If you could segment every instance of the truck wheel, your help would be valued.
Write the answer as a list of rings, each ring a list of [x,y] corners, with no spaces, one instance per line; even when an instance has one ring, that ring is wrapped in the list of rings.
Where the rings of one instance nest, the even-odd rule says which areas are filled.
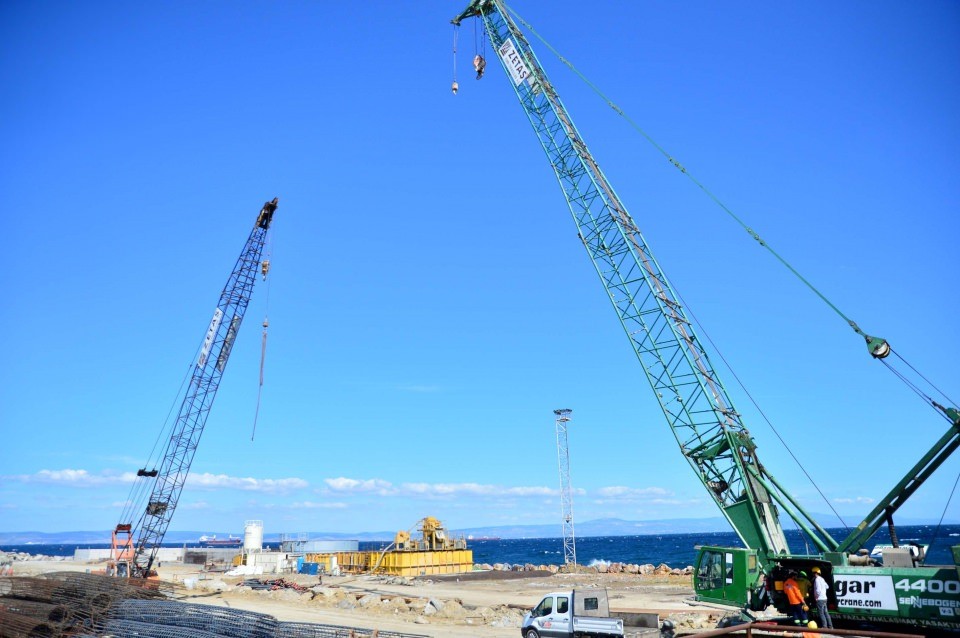
[[[527,630],[524,634],[524,638],[540,638],[539,634],[536,630],[531,628]]]

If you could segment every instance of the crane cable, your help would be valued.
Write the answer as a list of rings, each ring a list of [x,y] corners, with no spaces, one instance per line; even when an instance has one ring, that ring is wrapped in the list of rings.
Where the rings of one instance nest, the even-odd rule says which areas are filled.
[[[478,20],[474,22],[474,51],[475,55],[473,60],[473,64],[476,71],[476,79],[478,80],[483,77],[486,65],[486,29],[481,27],[481,22]]]
[[[202,341],[196,350],[191,364],[188,365],[179,388],[172,401],[170,407],[147,458],[143,468],[145,470],[152,465],[156,465],[161,459],[154,456],[162,440],[170,440],[176,421],[171,421],[171,416],[176,406],[180,403],[184,388],[191,376],[199,353],[202,347]],[[121,523],[132,519],[134,508],[146,498],[150,489],[147,488],[148,480],[139,480],[147,478],[138,476],[133,482],[121,514]]]
[[[764,421],[781,443],[833,513],[846,529],[850,527],[841,517],[819,486],[781,435],[737,374],[692,310],[674,286],[674,293],[685,308],[701,334],[705,337]],[[505,8],[521,23],[537,37],[556,57],[573,71],[616,112],[627,120],[641,135],[702,189],[719,205],[751,233],[762,245],[766,246],[765,242],[742,222],[721,202],[692,176],[641,128],[614,103],[610,100],[588,79],[567,60],[528,23],[511,8],[504,4]],[[778,255],[774,253],[786,266],[812,288],[812,286]],[[814,289],[829,305],[830,301]]]
[[[459,25],[454,25],[453,30],[453,79],[451,87],[453,95],[457,94],[459,87],[457,80],[457,46],[459,30]]]
[[[940,531],[950,503],[956,491],[957,487],[960,482],[960,472],[957,477],[945,504],[944,509],[939,520],[930,543],[931,547],[937,541]],[[924,556],[923,561],[926,562],[926,556]]]
[[[253,423],[253,427],[251,435],[251,441],[254,440],[260,407],[264,376],[264,365],[267,341],[267,330],[269,323],[266,316],[261,327],[263,327],[261,349],[261,356],[259,372],[259,381],[257,399]]]
[[[725,366],[761,417],[780,442],[820,496],[825,504],[848,532],[851,528],[837,511],[803,464],[777,429],[742,381],[717,345],[712,339],[689,305],[685,301],[675,287],[674,292],[681,303],[685,308],[690,317],[696,325],[699,333],[703,335],[723,362]]]
[[[688,171],[682,164],[660,145],[640,126],[569,61],[564,57],[524,19],[505,3],[501,2],[504,8],[508,11],[546,46],[556,57],[572,71],[617,113],[623,118],[676,168],[688,178],[718,206],[734,220],[755,240],[766,249],[785,267],[813,292],[848,324],[856,333],[865,338],[875,358],[882,359],[886,354],[880,355],[875,354],[874,347],[887,349],[887,353],[893,350],[885,340],[870,336],[861,330],[857,323],[845,314],[829,299],[778,253],[752,228],[741,219],[701,182]],[[929,400],[928,406],[952,421],[944,408],[919,391],[920,396]],[[930,384],[942,396],[955,406],[941,390]],[[899,355],[897,356],[916,373],[915,368]],[[902,374],[895,371],[895,375],[910,386]],[[887,368],[894,371],[888,363]],[[925,377],[919,376],[929,383]]]
[[[949,422],[953,422],[947,408],[942,406],[910,380],[906,376],[883,359],[881,362],[896,376],[906,385],[925,401],[940,409],[938,412]],[[957,405],[955,402],[900,355],[891,349],[891,352],[916,374],[940,394],[940,396],[950,404]]]
[[[267,238],[266,256],[261,263],[261,272],[263,279],[266,283],[265,304],[265,316],[262,324],[261,355],[259,370],[259,378],[257,398],[252,430],[251,435],[251,441],[254,440],[259,415],[264,379],[264,370],[267,340],[267,332],[269,325],[268,317],[269,313],[270,293],[272,280],[266,281],[270,270],[273,247],[273,230]]]
[[[695,183],[745,228],[765,247],[765,242],[741,221],[717,198],[694,178],[641,128],[614,103],[610,100],[588,79],[567,60],[528,23],[511,8],[504,4],[505,8],[522,24],[529,30],[561,61],[572,70],[615,111],[624,118],[649,142]],[[686,302],[674,286],[674,292],[687,311],[700,332],[711,345],[762,418],[787,451],[830,509],[846,529],[850,526],[844,521],[796,455],[783,438],[736,373]],[[844,315],[784,260],[774,252],[774,255],[839,313]]]
[[[640,126],[569,61],[514,10],[505,3],[500,4],[532,33],[564,64],[570,69],[618,114],[623,118],[676,168],[688,178],[718,206],[732,218],[753,238],[845,321],[856,333],[865,338],[871,347],[876,343],[889,349],[887,353],[894,353],[899,359],[950,403],[956,404],[883,340],[876,339],[863,332],[855,321],[846,316],[843,312],[752,229],[665,149],[661,146]],[[692,312],[687,304],[680,298],[701,331],[721,358],[751,402],[820,495],[823,500],[845,527],[850,529],[833,507],[802,464],[764,413]],[[941,416],[952,422],[951,414],[881,357],[875,356],[892,372]]]

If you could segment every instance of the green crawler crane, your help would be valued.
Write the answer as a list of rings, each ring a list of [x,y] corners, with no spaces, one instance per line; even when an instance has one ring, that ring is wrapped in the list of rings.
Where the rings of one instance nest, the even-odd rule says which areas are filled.
[[[886,521],[892,526],[892,515],[960,444],[960,416],[955,409],[937,406],[950,423],[948,431],[846,539],[837,541],[796,502],[759,459],[755,443],[713,367],[684,310],[635,223],[598,166],[532,50],[501,0],[473,0],[452,22],[456,26],[469,17],[479,19],[559,181],[578,232],[684,456],[746,548],[701,547],[693,580],[699,599],[741,608],[747,614],[774,604],[783,612],[787,603],[778,588],[788,570],[820,567],[831,586],[831,610],[839,624],[866,623],[960,631],[960,582],[956,566],[920,567],[921,558],[907,548],[897,548],[885,557],[885,566],[857,565],[857,552]],[[813,556],[792,553],[779,520],[784,511],[817,548]],[[863,334],[874,357],[884,356],[890,351],[885,342]]]

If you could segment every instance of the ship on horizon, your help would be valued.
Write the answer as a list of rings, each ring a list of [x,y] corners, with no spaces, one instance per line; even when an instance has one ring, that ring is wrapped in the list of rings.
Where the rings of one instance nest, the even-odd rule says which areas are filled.
[[[198,540],[199,547],[204,548],[238,548],[243,544],[243,539],[229,535],[228,538],[222,539],[217,539],[216,535],[203,535]]]

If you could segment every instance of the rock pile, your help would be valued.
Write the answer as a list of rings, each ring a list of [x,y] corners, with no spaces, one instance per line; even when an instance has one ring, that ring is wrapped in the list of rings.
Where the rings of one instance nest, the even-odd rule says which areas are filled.
[[[681,568],[672,568],[668,565],[662,564],[655,566],[651,564],[642,565],[614,562],[596,561],[589,565],[560,566],[554,565],[514,564],[506,563],[484,564],[477,564],[476,569],[484,570],[525,572],[540,571],[548,572],[552,574],[561,573],[573,573],[634,574],[642,576],[654,575],[689,576],[693,574],[694,570],[692,566]]]
[[[4,552],[0,551],[0,564],[9,563],[31,561],[65,561],[70,560],[70,557],[62,556],[49,556],[41,554],[32,554],[24,552]]]

